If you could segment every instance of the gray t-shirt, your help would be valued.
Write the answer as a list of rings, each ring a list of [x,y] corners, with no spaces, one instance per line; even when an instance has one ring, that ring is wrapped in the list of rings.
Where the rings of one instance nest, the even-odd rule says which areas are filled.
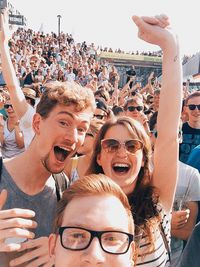
[[[2,172],[0,186],[0,191],[5,188],[8,192],[8,197],[3,209],[10,209],[15,208],[30,209],[35,211],[36,215],[34,218],[38,225],[36,229],[30,230],[35,233],[35,238],[45,236],[49,236],[50,233],[52,233],[53,221],[55,216],[57,200],[56,193],[55,183],[52,177],[49,178],[43,191],[35,195],[31,196],[26,194],[20,190],[11,177],[3,165],[2,168]],[[13,256],[16,257],[16,253],[0,253],[0,266],[5,267],[9,266],[8,261],[10,261]],[[5,255],[7,258],[6,260]],[[9,260],[8,259],[9,256]]]

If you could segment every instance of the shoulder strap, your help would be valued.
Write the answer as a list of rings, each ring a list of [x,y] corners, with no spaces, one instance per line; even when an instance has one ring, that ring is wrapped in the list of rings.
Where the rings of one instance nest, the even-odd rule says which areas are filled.
[[[53,177],[55,182],[56,190],[57,200],[59,201],[61,199],[63,191],[67,188],[69,187],[69,181],[67,177],[64,173],[65,172],[62,172],[58,174],[52,174]]]
[[[161,235],[166,249],[169,257],[169,261],[171,264],[171,251],[166,237],[162,223],[160,221],[159,226]]]

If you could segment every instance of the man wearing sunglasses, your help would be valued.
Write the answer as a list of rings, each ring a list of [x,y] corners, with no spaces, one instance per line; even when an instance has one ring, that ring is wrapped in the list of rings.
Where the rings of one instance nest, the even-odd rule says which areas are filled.
[[[188,121],[184,123],[182,128],[183,136],[183,141],[181,145],[180,146],[180,160],[185,163],[187,162],[189,155],[193,148],[200,144],[200,92],[196,91],[198,92],[193,93],[187,97],[185,101],[185,105],[184,109],[188,116]]]

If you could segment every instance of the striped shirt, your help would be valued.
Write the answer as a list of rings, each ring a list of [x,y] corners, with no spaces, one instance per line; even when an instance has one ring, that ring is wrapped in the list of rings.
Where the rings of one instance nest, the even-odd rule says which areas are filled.
[[[164,213],[162,209],[158,209],[161,215],[162,220],[160,221],[161,227],[157,227],[154,229],[153,234],[155,239],[154,246],[152,249],[151,244],[147,238],[147,236],[143,236],[139,244],[139,248],[137,261],[136,262],[136,266],[149,267],[169,267],[170,263],[167,246],[166,247],[165,243],[164,239],[165,239],[168,244],[169,248],[170,246],[170,216],[165,213]],[[161,233],[161,228],[163,229],[164,234],[166,238],[163,238],[162,234]],[[149,249],[152,252],[148,253]]]

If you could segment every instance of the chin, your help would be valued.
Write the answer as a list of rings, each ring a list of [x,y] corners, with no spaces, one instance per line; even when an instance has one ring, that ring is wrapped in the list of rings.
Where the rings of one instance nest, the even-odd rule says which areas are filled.
[[[43,165],[48,172],[51,173],[56,174],[60,173],[64,170],[66,163],[67,162],[64,162],[56,166],[56,163],[55,165],[50,163],[50,165],[48,161],[43,161]]]

